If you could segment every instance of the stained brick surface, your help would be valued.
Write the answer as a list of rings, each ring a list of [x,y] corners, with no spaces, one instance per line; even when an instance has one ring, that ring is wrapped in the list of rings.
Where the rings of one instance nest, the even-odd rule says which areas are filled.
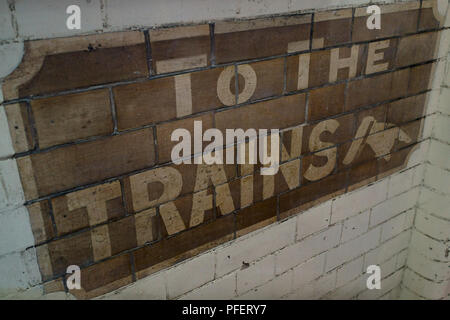
[[[2,84],[5,100],[5,109],[34,235],[40,270],[45,282],[62,277],[68,265],[77,264],[82,268],[83,290],[72,292],[79,298],[91,298],[123,286],[225,242],[295,214],[340,194],[356,189],[401,169],[420,140],[427,93],[436,63],[434,54],[440,26],[429,3],[420,8],[420,2],[382,6],[382,30],[367,30],[365,7],[307,14],[156,29],[79,37],[25,42],[25,58],[19,66]],[[216,128],[225,134],[226,129],[280,129],[281,147],[277,152],[282,162],[276,175],[261,175],[262,164],[175,164],[171,162],[171,150],[178,142],[170,140],[172,132],[180,127],[190,132],[193,146],[194,121],[202,121],[202,130]],[[227,146],[234,151],[233,161],[239,146]]]

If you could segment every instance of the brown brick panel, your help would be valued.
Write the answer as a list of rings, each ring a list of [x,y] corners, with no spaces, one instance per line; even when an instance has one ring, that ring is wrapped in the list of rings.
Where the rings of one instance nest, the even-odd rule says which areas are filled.
[[[19,68],[6,78],[4,93],[5,99],[12,99],[32,95],[38,95],[107,83],[134,79],[148,76],[145,40],[142,32],[133,31],[118,33],[109,33],[71,38],[32,41],[25,43],[25,55]]]
[[[149,32],[152,55],[153,70],[158,74],[209,66],[210,62],[210,40],[209,25],[203,25],[178,27],[165,29],[156,29]]]
[[[69,292],[79,299],[89,299],[114,290],[131,283],[132,281],[132,267],[130,254],[125,254],[91,266],[81,270],[82,288],[81,290],[72,290]]]
[[[406,69],[353,81],[348,84],[348,89],[346,99],[346,110],[348,111],[385,101],[398,98],[407,95],[410,69]],[[361,94],[363,92],[366,94]]]
[[[289,216],[297,213],[302,210],[305,210],[314,205],[319,201],[324,201],[337,195],[337,194],[345,192],[346,184],[346,172],[328,176],[320,181],[312,183],[290,191],[284,194],[279,197],[279,204],[280,218],[283,219]]]
[[[330,46],[334,46],[352,41],[351,39],[352,9],[342,9],[342,10],[319,12],[315,13],[314,18],[312,41],[312,49],[317,49]]]
[[[14,103],[16,104],[5,105],[5,112],[8,119],[9,130],[13,147],[15,152],[18,153],[26,152],[35,148],[35,140],[33,137],[32,128],[28,109],[26,103]]]
[[[39,146],[41,149],[94,136],[110,135],[113,131],[113,121],[109,96],[109,91],[106,89],[97,90],[30,101],[38,137]]]
[[[422,7],[420,12],[419,25],[419,31],[434,29],[436,29],[442,26],[442,25],[441,21],[436,18],[435,13],[439,15],[437,8],[437,1],[435,0],[425,0],[423,1],[422,2]]]
[[[171,136],[174,131],[179,128],[188,130],[190,132],[191,140],[191,155],[194,155],[194,129],[195,121],[201,121],[202,127],[203,132],[208,129],[213,127],[213,117],[212,113],[208,113],[197,117],[189,118],[170,122],[157,125],[156,129],[158,152],[159,157],[158,162],[161,163],[171,162],[171,153],[174,146],[180,142],[175,141],[171,141]],[[204,141],[203,148],[210,143]]]
[[[36,245],[40,244],[49,240],[53,238],[56,233],[54,229],[53,224],[51,217],[50,208],[48,201],[43,201],[39,202],[36,202],[27,206],[28,212],[29,212],[30,222]]]
[[[214,184],[219,185],[231,180],[236,177],[236,167],[234,164],[214,165],[181,164],[179,165],[170,165],[149,170],[130,176],[124,179],[124,186],[126,199],[130,212],[136,212],[174,200],[180,196],[204,190]]]
[[[60,191],[67,190],[79,186],[100,181],[137,170],[155,165],[155,158],[153,142],[153,134],[151,129],[141,130],[94,141],[56,149],[46,152],[33,154],[29,156],[18,159],[18,166],[27,199],[33,199]]]
[[[128,32],[25,42],[26,53],[20,66],[2,84],[6,101],[5,110],[27,203],[41,275],[48,292],[63,290],[62,281],[68,265],[77,264],[82,268],[82,290],[70,292],[80,298],[91,298],[111,291],[233,239],[295,214],[336,196],[366,185],[402,169],[421,138],[426,100],[436,63],[434,55],[442,21],[435,17],[435,0],[382,6],[382,30],[367,30],[365,8],[343,9],[303,15],[223,22],[148,30],[147,47],[144,32]],[[264,165],[259,160],[254,164],[236,164],[238,145],[231,145],[234,163],[209,165],[197,162],[194,154],[194,122],[202,120],[202,133],[211,128],[220,129],[226,139],[226,129],[279,129],[282,145],[275,152],[280,155],[281,163],[275,175],[261,175]],[[171,155],[173,147],[181,141],[170,141],[174,129],[186,129],[191,135],[190,163],[173,164]],[[205,141],[200,152],[212,142]],[[274,136],[268,136],[269,147]]]
[[[368,29],[366,25],[368,16],[366,7],[356,8],[355,13],[352,41],[355,42],[364,41],[401,35],[416,32],[420,8],[420,1],[414,1],[409,3],[385,5],[381,6],[381,29]]]
[[[307,51],[309,48],[311,21],[311,15],[268,18],[245,21],[233,22],[220,22],[216,23],[215,28],[216,62],[221,63],[267,57],[285,54],[289,52],[302,51]]]
[[[119,181],[105,184],[85,189],[53,198],[51,201],[56,228],[59,236],[100,224],[123,217],[126,213],[125,206],[122,200],[122,196],[121,187]]]
[[[137,250],[133,254],[136,268],[137,278],[139,279],[157,271],[172,265],[177,262],[184,260],[234,238],[234,215],[228,215],[219,218],[209,223],[201,225],[187,232],[183,232],[172,237],[163,240],[152,245],[146,246]]]
[[[216,127],[224,133],[226,128],[239,128],[246,130],[250,128],[259,129],[281,129],[303,123],[305,120],[305,100],[306,96],[303,94],[283,97],[278,99],[261,102],[245,106],[216,113],[215,116]]]

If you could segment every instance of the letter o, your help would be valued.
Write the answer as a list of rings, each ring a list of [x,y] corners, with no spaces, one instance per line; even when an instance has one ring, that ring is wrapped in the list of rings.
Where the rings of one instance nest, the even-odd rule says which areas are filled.
[[[229,66],[224,69],[220,75],[218,80],[217,87],[217,94],[221,102],[225,105],[230,106],[236,104],[236,99],[235,94],[231,92],[230,88],[230,84],[231,80],[235,74],[235,70],[233,66]],[[244,65],[239,65],[237,68],[237,72],[244,77],[245,83],[244,90],[238,95],[238,99],[237,103],[241,103],[245,102],[250,99],[254,92],[256,88],[257,82],[257,77],[255,71],[250,65],[246,64]]]

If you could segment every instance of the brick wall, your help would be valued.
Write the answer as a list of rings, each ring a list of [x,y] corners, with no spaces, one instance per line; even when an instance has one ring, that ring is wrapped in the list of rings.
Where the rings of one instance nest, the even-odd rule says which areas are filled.
[[[2,191],[0,267],[9,277],[0,285],[2,296],[32,297],[67,291],[64,282],[67,265],[77,264],[82,268],[82,290],[69,291],[77,298],[109,297],[182,298],[393,298],[414,295],[427,298],[446,297],[448,254],[442,254],[448,231],[434,232],[449,219],[437,209],[427,209],[432,197],[448,198],[440,192],[448,186],[445,152],[448,142],[445,92],[437,103],[448,49],[448,31],[434,1],[413,1],[401,4],[382,6],[383,19],[381,31],[367,31],[365,7],[303,13],[247,20],[238,20],[44,40],[25,41],[23,61],[2,82],[4,101],[0,110]],[[223,132],[228,128],[281,129],[280,170],[275,176],[260,175],[261,165],[172,165],[170,135],[175,128],[193,129],[193,121],[202,119],[203,129],[216,128]],[[367,291],[365,270],[369,264],[382,265],[382,290]],[[438,259],[439,276],[431,277],[423,266]],[[438,258],[424,249],[430,235]]]

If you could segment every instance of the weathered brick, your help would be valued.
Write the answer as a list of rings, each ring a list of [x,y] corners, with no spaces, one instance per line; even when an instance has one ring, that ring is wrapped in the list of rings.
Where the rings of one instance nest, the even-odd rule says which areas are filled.
[[[209,221],[213,220],[215,217],[215,212],[213,204],[213,192],[211,188],[209,189],[181,197],[171,202],[161,205],[159,210],[160,212],[161,224],[163,226],[163,235],[171,235]]]
[[[380,6],[381,10],[381,29],[368,29],[366,25],[368,16],[370,15],[367,11],[367,7],[363,7],[355,9],[355,16],[354,20],[352,41],[356,41],[356,42],[401,35],[401,34],[412,33],[416,31],[417,27],[420,5],[420,1],[414,1],[406,4],[396,4]]]
[[[354,114],[348,114],[337,118],[325,120],[318,123],[305,126],[303,131],[302,148],[302,154],[318,151],[337,144],[351,140],[354,136]]]
[[[313,206],[316,203],[325,201],[339,194],[344,193],[346,184],[346,173],[340,173],[333,175],[331,175],[317,182],[312,183],[287,192],[279,197],[280,208],[279,209],[281,219],[286,217]]]
[[[271,224],[277,220],[277,200],[276,196],[266,200],[255,204],[240,211],[236,214],[236,222],[237,236],[241,236],[250,232],[258,229],[264,226]]]
[[[309,111],[308,118],[309,121],[314,121],[341,113],[344,111],[345,103],[345,92],[346,84],[342,83],[337,85],[329,86],[313,90],[311,90],[309,94],[308,113]]]
[[[102,185],[78,191],[57,197],[51,200],[55,222],[58,231],[58,235],[62,235],[102,223],[124,216],[125,212],[120,185],[118,181],[111,183]]]
[[[411,95],[423,92],[423,91],[431,89],[432,82],[430,77],[434,68],[436,67],[436,63],[429,63],[427,64],[421,65],[410,69],[409,81],[408,86],[408,94]]]
[[[31,226],[35,241],[36,245],[49,240],[55,236],[52,220],[50,214],[50,207],[48,201],[40,201],[27,206],[28,211],[29,213]]]
[[[103,139],[56,149],[48,152],[40,153],[18,159],[19,170],[27,199],[31,199],[78,186],[99,181],[129,172],[151,166],[155,163],[153,143],[153,135],[151,129],[146,129]],[[144,144],[147,148],[141,148]]]
[[[131,176],[124,179],[124,188],[128,206],[130,212],[137,212],[175,199],[180,196],[195,192],[201,191],[213,185],[220,185],[236,177],[236,167],[234,164],[224,165],[211,165],[181,164],[167,166],[149,170]]]
[[[189,232],[183,232],[172,237],[163,240],[151,245],[139,249],[133,253],[138,279],[142,278],[150,274],[193,256],[227,241],[233,239],[234,227],[234,215],[228,215],[193,229]]]
[[[132,272],[131,259],[129,254],[124,254],[91,266],[81,270],[81,282],[82,290],[70,290],[70,293],[80,299],[89,299],[114,290],[131,283],[132,281]]]
[[[287,57],[286,64],[286,90],[291,91],[302,90],[311,87],[315,87],[359,76],[363,73],[367,54],[367,50],[366,45],[356,45],[348,47],[341,47],[328,50],[323,50],[310,53],[306,53]]]
[[[332,11],[320,12],[315,13],[314,17],[313,36],[312,48],[315,49],[337,45],[344,43],[350,42],[351,38],[352,8]]]
[[[194,68],[204,67],[210,64],[210,45],[209,26],[208,24],[193,26],[185,26],[163,29],[153,29],[149,31],[152,56],[153,68],[158,74]]]
[[[113,119],[112,119],[109,93],[107,89],[98,90],[35,100],[31,100],[31,106],[35,122],[36,129],[39,140],[39,148],[45,148],[94,136],[110,135],[113,131]]]
[[[173,77],[158,79],[115,87],[113,90],[115,101],[117,115],[118,129],[123,130],[142,126],[162,121],[173,119],[176,117],[176,112],[175,87],[174,78]]]
[[[213,115],[209,113],[197,117],[179,120],[157,125],[156,130],[158,150],[159,159],[158,160],[159,163],[163,163],[171,161],[171,154],[173,147],[179,142],[171,141],[171,136],[174,130],[179,129],[185,129],[189,131],[191,136],[191,145],[192,147],[191,154],[194,155],[194,149],[193,151],[194,141],[194,121],[201,121],[202,127],[203,132],[208,129],[213,127]],[[203,148],[210,143],[204,141]]]
[[[20,66],[6,78],[3,86],[5,99],[13,99],[19,97],[48,93],[112,82],[133,79],[148,76],[145,42],[143,33],[136,31],[117,33],[108,33],[71,38],[73,37],[46,40],[32,41],[26,43],[25,55]]]
[[[352,81],[349,84],[346,99],[346,105],[345,109],[348,111],[356,109],[360,107],[367,106],[406,95],[408,87],[408,83],[409,69],[388,73],[375,76],[363,79]],[[366,94],[361,94],[362,91]]]
[[[434,48],[438,37],[438,32],[430,32],[428,33],[423,33],[401,38],[398,45],[395,62],[395,67],[399,67],[416,64],[421,62],[425,62],[431,60],[435,57],[435,51],[429,48]]]
[[[437,18],[434,13],[435,12],[437,11],[437,1],[435,0],[424,0],[423,2],[422,0],[422,5],[420,13],[419,24],[419,31],[420,31],[439,28],[441,25],[440,21]]]
[[[253,91],[254,92],[250,99],[253,100],[264,98],[272,96],[281,95],[284,87],[284,58],[280,58],[276,59],[258,62],[247,65],[239,65],[237,70],[239,74],[238,79],[239,94],[242,95],[243,90],[245,90],[247,86],[250,87],[252,86],[251,78],[249,76],[245,77],[240,74],[245,72],[244,66],[249,66],[253,69],[256,76],[257,83]],[[242,103],[246,101],[238,101]]]
[[[303,123],[305,120],[305,94],[287,96],[274,100],[266,101],[216,113],[215,118],[216,127],[224,133],[227,128],[239,128],[246,130],[250,128],[259,129],[281,129]]]
[[[378,160],[378,177],[379,179],[400,170],[406,166],[408,158],[413,150],[413,147],[407,147],[407,148],[391,153],[384,157],[380,157]]]
[[[414,96],[403,99],[393,102],[388,105],[388,109],[386,117],[386,121],[388,125],[391,124],[398,125],[422,117],[424,114],[425,100],[427,95],[425,93],[420,95]]]
[[[32,135],[32,129],[28,114],[27,106],[26,103],[15,103],[17,104],[5,105],[5,112],[7,117],[9,126],[9,130],[14,151],[17,153],[25,152],[34,149],[35,145],[35,142]]]
[[[309,40],[311,24],[311,15],[299,15],[301,16],[282,17],[259,19],[246,21],[230,22],[219,22],[215,24],[216,63],[221,63],[265,57],[284,54],[288,52],[304,51],[309,49]]]

